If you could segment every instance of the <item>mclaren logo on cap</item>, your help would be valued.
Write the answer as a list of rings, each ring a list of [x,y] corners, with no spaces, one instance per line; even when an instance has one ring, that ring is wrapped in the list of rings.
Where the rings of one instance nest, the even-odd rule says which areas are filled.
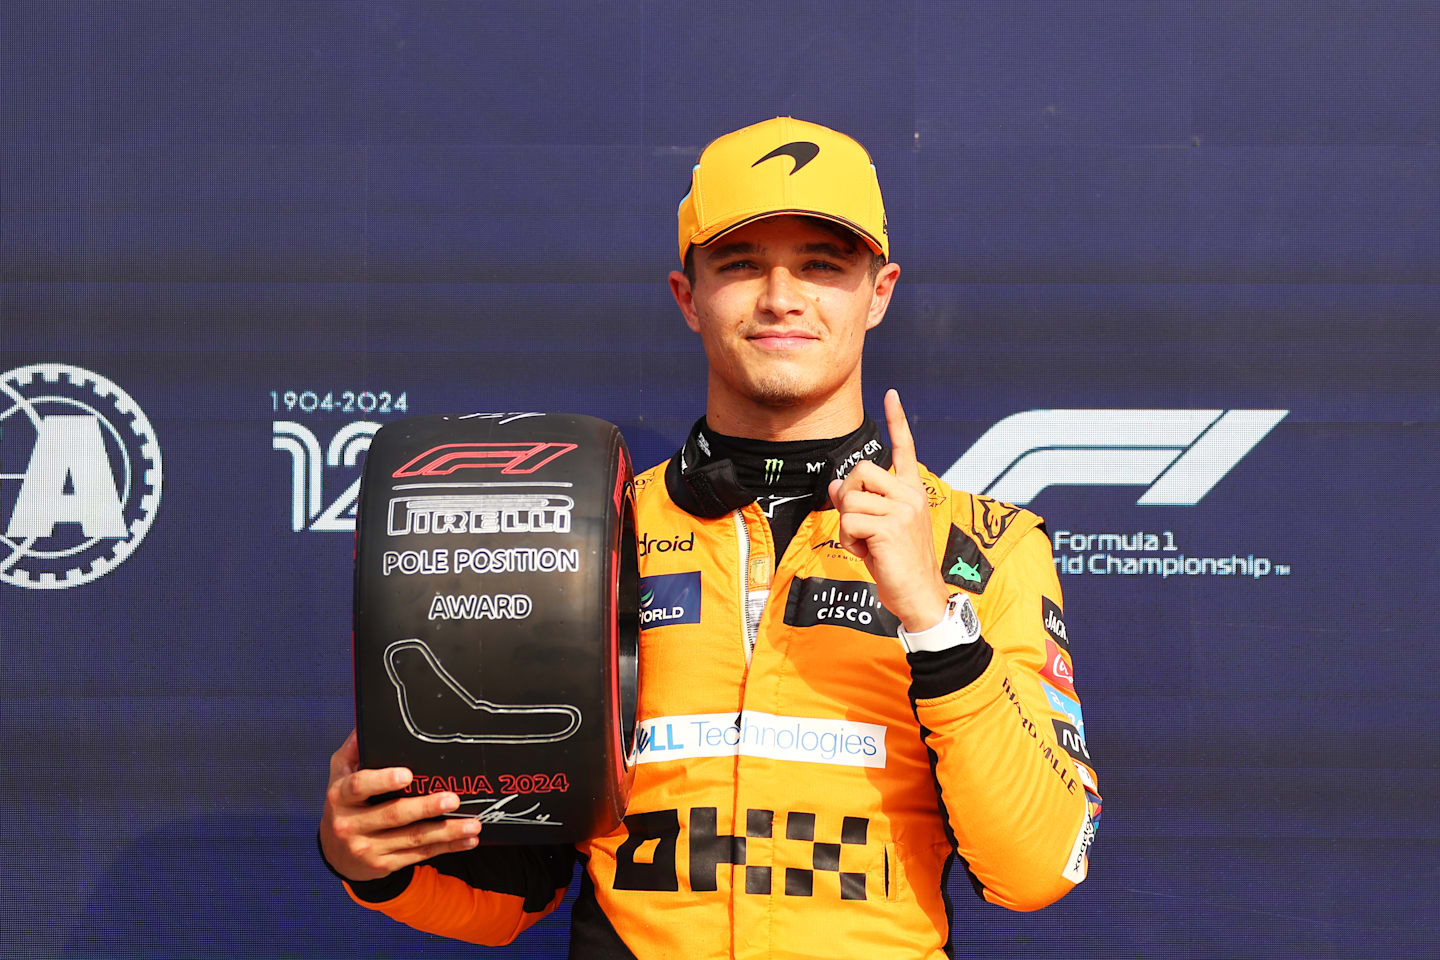
[[[752,168],[766,161],[782,156],[790,156],[796,163],[789,175],[793,175],[815,158],[819,152],[819,146],[813,142],[805,141],[795,141],[779,146],[753,163]]]

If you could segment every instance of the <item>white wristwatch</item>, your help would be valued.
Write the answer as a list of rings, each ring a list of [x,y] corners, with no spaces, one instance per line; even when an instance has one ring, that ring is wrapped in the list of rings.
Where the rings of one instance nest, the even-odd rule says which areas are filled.
[[[907,652],[937,652],[977,641],[981,636],[981,627],[979,619],[967,595],[963,593],[954,593],[949,599],[944,616],[938,624],[923,631],[907,632],[902,625],[897,635]]]

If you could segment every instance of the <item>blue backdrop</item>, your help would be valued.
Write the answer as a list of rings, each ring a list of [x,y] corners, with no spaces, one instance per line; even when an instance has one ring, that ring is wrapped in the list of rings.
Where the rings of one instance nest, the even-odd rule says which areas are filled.
[[[618,422],[641,466],[669,457],[704,404],[704,359],[662,283],[675,258],[674,215],[696,153],[715,134],[781,113],[838,126],[868,145],[879,171],[902,280],[888,318],[867,343],[866,394],[873,414],[885,387],[901,389],[924,461],[1045,515],[1061,561],[1078,685],[1106,803],[1088,882],[1041,914],[1008,914],[955,885],[957,955],[992,957],[1434,956],[1440,857],[1435,494],[1440,415],[1440,11],[1424,0],[887,3],[182,2],[7,0],[0,14],[0,850],[0,953],[17,957],[475,956],[478,948],[429,938],[353,906],[313,852],[328,756],[351,728],[349,497],[373,426],[404,413],[570,409]],[[563,956],[563,912],[497,956]],[[46,455],[86,450],[110,469],[63,477],[44,500]],[[85,485],[118,511],[107,518],[64,514]],[[58,423],[100,424],[62,437]]]

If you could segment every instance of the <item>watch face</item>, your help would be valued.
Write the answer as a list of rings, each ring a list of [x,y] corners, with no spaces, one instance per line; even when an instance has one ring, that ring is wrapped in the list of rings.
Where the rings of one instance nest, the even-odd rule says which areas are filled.
[[[968,597],[962,594],[956,594],[951,601],[951,608],[950,619],[959,624],[964,631],[965,639],[961,642],[968,643],[977,640],[981,634],[981,627],[978,617]]]
[[[925,631],[916,632],[928,634],[918,646],[911,642],[912,638],[902,627],[898,633],[907,652],[917,652],[924,651],[935,652],[974,642],[981,637],[981,627],[978,616],[966,595],[962,593],[952,594],[947,604],[945,615],[941,622]]]

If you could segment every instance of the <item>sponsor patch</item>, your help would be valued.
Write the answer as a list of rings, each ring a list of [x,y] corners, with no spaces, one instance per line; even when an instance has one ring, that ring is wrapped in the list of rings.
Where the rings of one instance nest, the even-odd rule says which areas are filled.
[[[1042,596],[1042,622],[1047,633],[1061,648],[1069,652],[1070,646],[1061,608],[1047,597]]]
[[[1067,696],[1048,684],[1042,682],[1042,687],[1052,710],[1065,716],[1068,720],[1078,731],[1082,739],[1084,738],[1084,723],[1080,703],[1071,697]]]
[[[696,624],[700,622],[702,589],[700,572],[694,571],[674,574],[659,575],[640,578],[640,624],[643,629],[682,624]]]
[[[1097,795],[1087,790],[1086,794],[1087,804],[1087,808],[1093,827],[1097,834],[1100,827],[1102,810],[1102,805],[1101,798]]]
[[[1088,867],[1087,852],[1095,837],[1095,827],[1087,812],[1061,875],[1073,883],[1078,884],[1086,878]]]
[[[792,579],[786,603],[784,623],[798,627],[821,626],[840,626],[883,637],[898,637],[899,622],[897,617],[880,604],[875,584],[867,581],[847,581],[813,577]]]
[[[833,719],[782,716],[747,711],[737,715],[732,713],[667,716],[643,721],[637,726],[637,763],[647,763],[683,759],[742,755],[792,761],[875,768],[886,767],[885,735],[886,727],[882,725]]]
[[[1011,504],[996,500],[988,496],[976,495],[973,499],[974,528],[983,546],[993,548],[1000,540],[1019,512],[1019,508]]]
[[[666,553],[693,552],[695,547],[695,535],[692,530],[686,537],[678,534],[668,537],[655,538],[642,531],[637,541],[637,549],[639,557],[645,557],[653,553]]]
[[[1040,674],[1058,688],[1072,694],[1074,693],[1074,686],[1073,675],[1070,664],[1065,655],[1057,644],[1047,638],[1046,645],[1046,663]]]
[[[977,543],[957,526],[952,525],[941,565],[942,577],[946,582],[976,594],[983,592],[993,572],[993,566],[982,553]]]
[[[1078,730],[1073,726],[1058,719],[1051,719],[1058,743],[1075,759],[1089,765],[1092,761],[1083,738]]]

